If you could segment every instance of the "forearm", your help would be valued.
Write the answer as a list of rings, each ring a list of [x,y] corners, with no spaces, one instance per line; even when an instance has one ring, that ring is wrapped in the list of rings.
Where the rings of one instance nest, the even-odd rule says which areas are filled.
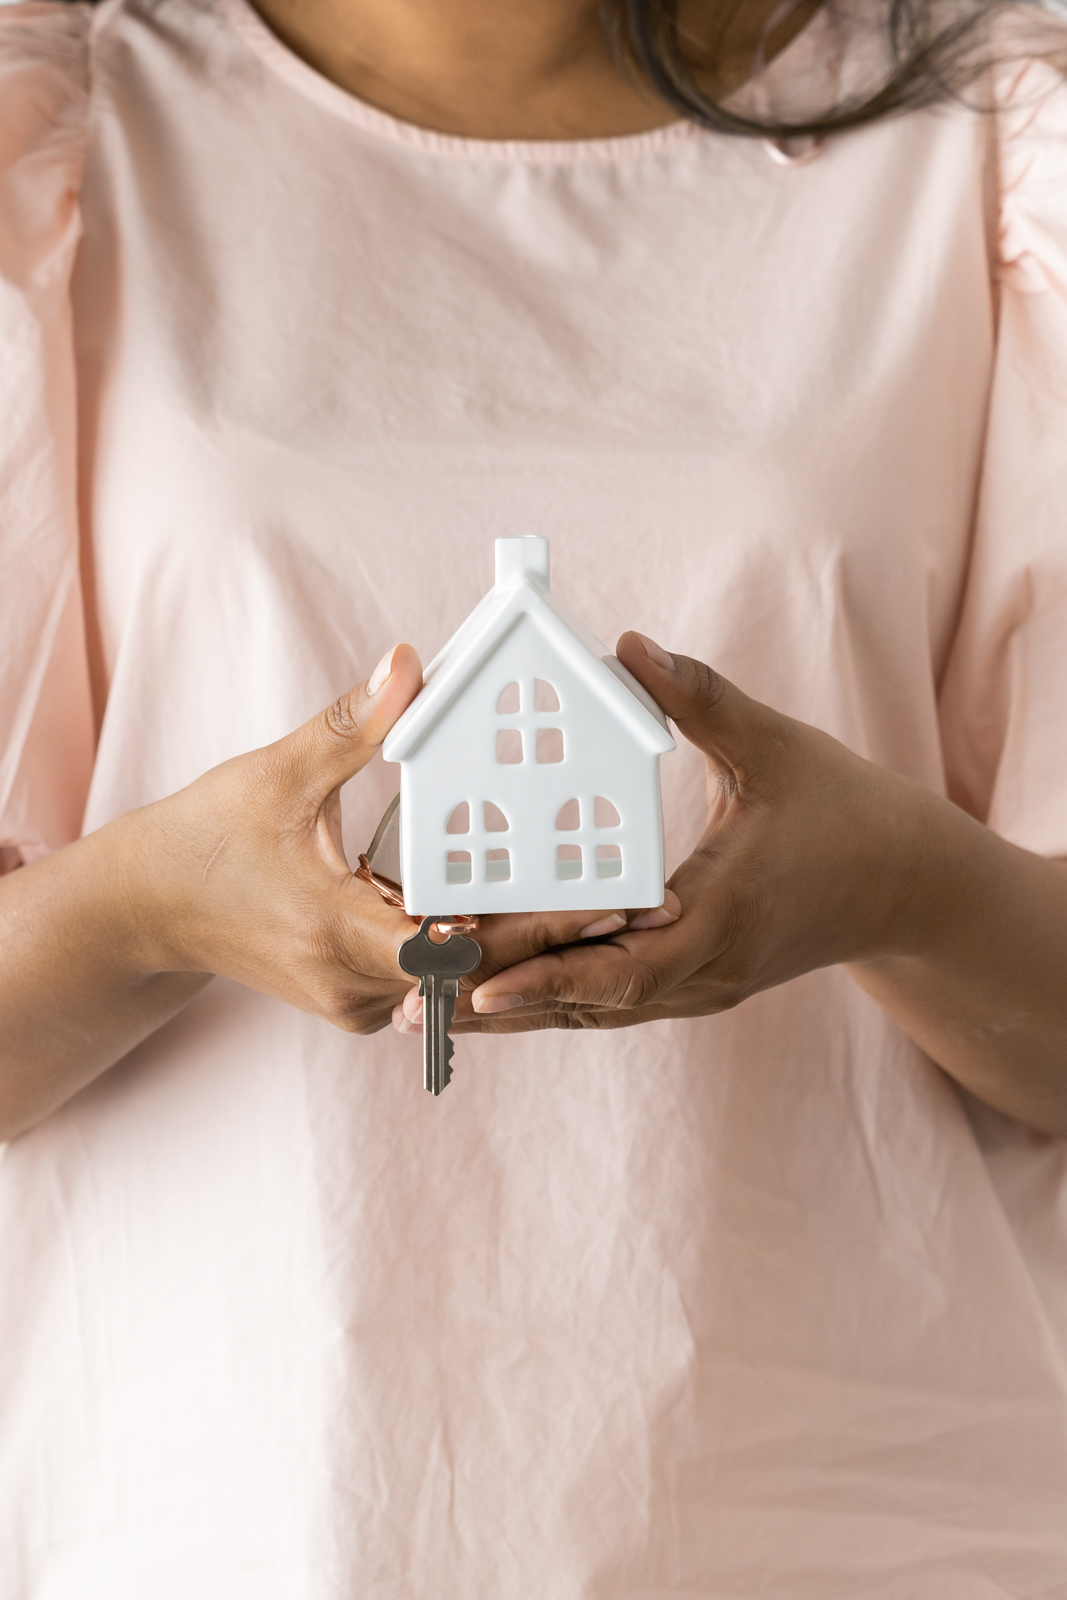
[[[149,842],[137,812],[32,865],[0,878],[0,1139],[16,1138],[92,1081],[175,1014],[210,979],[210,973],[155,971],[139,918],[143,856]]]
[[[1067,863],[1041,857],[1012,845],[944,801],[932,797],[924,823],[926,865],[911,913],[902,919],[900,948],[850,966],[853,977],[943,1069],[981,1100],[1050,1134],[1067,1135]]]

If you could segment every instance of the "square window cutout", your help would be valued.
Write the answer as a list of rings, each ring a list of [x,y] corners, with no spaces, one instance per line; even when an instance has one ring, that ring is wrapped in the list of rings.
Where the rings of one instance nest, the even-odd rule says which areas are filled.
[[[520,764],[523,760],[523,754],[522,735],[518,729],[506,729],[497,733],[496,740],[496,759],[499,764]]]
[[[485,871],[486,882],[493,882],[510,880],[510,856],[508,851],[503,849],[494,849],[486,852]]]
[[[621,848],[617,845],[597,845],[596,850],[596,874],[599,880],[621,876],[622,872]]]
[[[557,846],[556,859],[556,874],[557,880],[578,879],[582,877],[582,851],[580,846],[566,844]]]
[[[463,884],[470,883],[472,878],[472,865],[470,852],[464,851],[454,851],[448,853],[446,859],[446,881],[450,884]]]
[[[557,763],[562,762],[564,755],[564,747],[563,734],[561,728],[538,728],[536,735],[536,762],[541,763]]]

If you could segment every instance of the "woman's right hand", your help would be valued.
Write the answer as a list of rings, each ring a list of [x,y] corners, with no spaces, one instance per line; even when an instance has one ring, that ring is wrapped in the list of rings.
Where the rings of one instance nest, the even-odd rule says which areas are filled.
[[[213,768],[181,792],[121,819],[129,832],[124,880],[138,940],[137,961],[147,972],[180,971],[222,974],[355,1032],[371,1032],[387,1023],[393,1005],[411,983],[397,967],[396,950],[413,928],[412,920],[351,874],[341,844],[340,788],[373,758],[391,727],[422,686],[421,666],[415,650],[402,643],[387,654],[369,678],[290,735]]]
[[[410,982],[396,964],[396,949],[413,923],[349,873],[341,847],[339,787],[371,760],[385,735],[421,686],[421,666],[414,650],[402,644],[389,653],[369,679],[289,736],[213,768],[181,792],[118,818],[38,862],[5,875],[0,890],[0,1141],[15,1138],[55,1110],[180,1011],[214,974],[224,974],[355,1032],[383,1027]]]

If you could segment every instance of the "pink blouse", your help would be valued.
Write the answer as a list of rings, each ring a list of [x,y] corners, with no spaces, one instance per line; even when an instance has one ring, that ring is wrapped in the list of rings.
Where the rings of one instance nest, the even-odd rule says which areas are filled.
[[[641,136],[572,143],[481,142],[417,130],[358,102],[285,51],[243,0],[108,0],[96,10],[35,0],[0,10],[0,845],[31,859],[300,724],[406,637],[429,659],[488,585],[497,534],[549,534],[558,590],[603,638],[635,625],[885,766],[914,775],[1030,850],[1067,855],[1067,90],[1036,64],[1005,68],[995,118],[957,106],[895,118],[831,143],[807,166],[781,167],[758,145],[676,125]],[[820,970],[717,1016],[596,1035],[460,1038],[448,1095],[426,1096],[413,1039],[354,1036],[220,979],[179,1016],[6,1154],[0,1166],[0,1596],[17,1600],[983,1600],[1067,1593],[1067,1192],[1064,1148],[971,1103],[840,970]],[[703,763],[687,745],[663,762],[669,864],[682,860],[702,829]],[[349,855],[364,847],[397,780],[379,761],[345,790]],[[822,18],[763,75],[765,92],[830,54]]]

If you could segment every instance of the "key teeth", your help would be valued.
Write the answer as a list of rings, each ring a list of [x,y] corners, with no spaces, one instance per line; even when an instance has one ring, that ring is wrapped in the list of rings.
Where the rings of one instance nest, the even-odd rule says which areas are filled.
[[[428,1083],[426,1086],[435,1097],[441,1094],[444,1088],[448,1086],[452,1078],[451,1061],[454,1054],[454,1044],[446,1034],[444,1046],[441,1053],[440,1074],[440,1082],[438,1087]]]

